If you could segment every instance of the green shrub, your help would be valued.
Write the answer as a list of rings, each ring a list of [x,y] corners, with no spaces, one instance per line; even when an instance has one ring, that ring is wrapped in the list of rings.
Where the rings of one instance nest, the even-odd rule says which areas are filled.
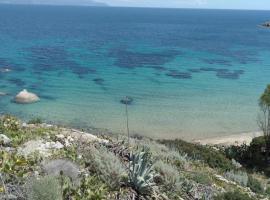
[[[267,187],[265,191],[266,194],[269,195],[270,195],[270,187]]]
[[[212,181],[208,174],[201,172],[197,172],[193,174],[192,178],[195,182],[205,185],[211,185],[212,183]]]
[[[181,186],[182,186],[184,179],[180,174],[178,170],[173,166],[160,160],[154,164],[154,169],[157,171],[161,178],[161,183],[158,185],[161,185],[164,189],[164,191],[169,192],[180,192],[182,188]]]
[[[241,193],[241,192],[237,190],[233,192],[227,192],[222,194],[215,197],[214,200],[254,200],[247,194]]]
[[[127,173],[124,166],[116,155],[111,152],[108,151],[105,147],[101,146],[98,147],[90,146],[87,150],[83,155],[87,161],[89,165],[91,170],[97,173],[98,173],[99,177],[112,189],[118,189],[121,185],[127,181]]]
[[[1,126],[2,130],[3,128],[2,132],[3,130],[12,131],[18,131],[20,129],[20,125],[21,125],[19,120],[17,118],[10,115],[5,115],[1,120],[0,122]]]
[[[152,159],[155,160],[162,160],[166,162],[169,162],[176,165],[181,168],[184,168],[189,162],[189,160],[186,154],[182,154],[178,151],[173,149],[169,149],[168,147],[163,144],[158,143],[155,141],[145,138],[141,139],[141,140],[132,138],[134,139],[131,140],[131,146],[132,146],[138,150],[138,151],[143,148],[148,149],[148,150],[151,154]]]
[[[222,169],[220,170],[226,171],[234,169],[234,167],[230,159],[227,158],[224,153],[221,152],[210,147],[204,146],[197,144],[190,143],[180,140],[162,140],[164,141],[159,141],[162,143],[173,149],[175,149],[179,151],[180,152],[185,153],[190,157],[201,160],[208,164],[210,167],[215,168]]]
[[[30,129],[24,128],[26,129],[21,129],[14,131],[16,130],[7,130],[5,131],[5,135],[9,137],[12,140],[11,145],[12,143],[13,147],[17,147],[23,143],[27,142],[27,141],[36,139],[37,138],[41,138],[39,137],[44,136],[48,134],[49,134],[52,129],[48,128],[40,128]]]
[[[106,185],[97,177],[93,176],[83,176],[80,184],[78,188],[74,187],[74,186],[69,178],[61,176],[62,177],[60,177],[63,190],[63,193],[64,199],[81,200],[104,200],[106,199],[107,189]]]
[[[28,200],[62,200],[62,194],[61,187],[57,178],[48,176],[44,176],[46,177],[42,177],[39,179],[34,179],[29,182],[27,186],[27,190]]]
[[[263,191],[264,191],[262,186],[260,182],[255,178],[254,178],[251,176],[249,176],[248,179],[247,187],[249,187],[253,192],[258,193],[263,193]]]
[[[40,118],[34,118],[30,120],[29,119],[28,124],[42,124],[42,119]]]
[[[265,161],[265,156],[263,150],[265,147],[265,139],[262,135],[261,137],[257,137],[253,139],[249,146],[248,146],[244,144],[240,146],[231,146],[226,148],[225,151],[226,156],[231,159],[234,159],[239,162],[243,165],[249,168],[261,170],[267,172],[267,164]]]
[[[250,167],[254,167],[258,169],[264,169],[266,166],[265,157],[263,154],[263,148],[265,148],[265,139],[262,135],[262,137],[258,137],[253,139],[248,149],[247,154],[250,156],[248,160],[246,161],[249,163],[247,163]]]
[[[30,171],[33,171],[36,163],[39,161],[36,157],[29,157],[26,159],[25,157],[21,156],[20,156],[14,152],[10,152],[0,151],[0,172],[5,174],[6,178],[7,183],[8,182],[14,178],[14,176],[19,177],[27,177]]]
[[[224,177],[241,185],[245,187],[247,186],[249,178],[246,172],[240,171],[229,171],[225,173],[224,176]]]

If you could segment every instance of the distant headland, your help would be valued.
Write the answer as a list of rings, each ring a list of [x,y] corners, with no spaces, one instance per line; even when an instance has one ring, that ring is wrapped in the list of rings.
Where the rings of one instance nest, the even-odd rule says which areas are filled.
[[[2,0],[4,1],[0,1],[0,4],[12,4],[31,5],[47,5],[64,6],[92,6],[107,7],[108,5],[109,4],[93,1],[95,0],[64,0],[60,1],[50,0],[34,0],[36,1],[28,0]]]

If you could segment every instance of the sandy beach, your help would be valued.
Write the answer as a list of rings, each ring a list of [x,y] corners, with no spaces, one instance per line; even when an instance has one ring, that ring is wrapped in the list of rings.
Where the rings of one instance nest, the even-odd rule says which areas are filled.
[[[259,132],[254,132],[235,134],[227,136],[221,136],[209,138],[196,140],[192,141],[203,145],[221,145],[225,146],[236,145],[240,145],[245,143],[245,144],[249,145],[253,138],[258,137],[263,135],[263,133],[258,131]]]

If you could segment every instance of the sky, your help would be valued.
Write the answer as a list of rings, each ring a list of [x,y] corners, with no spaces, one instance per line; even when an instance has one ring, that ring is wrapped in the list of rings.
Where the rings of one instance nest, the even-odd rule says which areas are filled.
[[[249,9],[270,10],[270,0],[95,0],[100,2],[104,2],[112,6],[122,6],[155,7],[160,7],[181,8],[209,8],[230,9]]]
[[[111,6],[115,6],[136,7],[157,7],[180,8],[203,8],[216,9],[214,8],[221,9],[239,9],[270,10],[270,0],[0,0],[0,3],[7,2],[20,2],[24,1],[33,3],[40,2],[52,2],[64,4],[67,4],[71,2],[76,2],[73,4],[76,4],[89,1],[90,2],[94,1],[98,2],[105,3]]]

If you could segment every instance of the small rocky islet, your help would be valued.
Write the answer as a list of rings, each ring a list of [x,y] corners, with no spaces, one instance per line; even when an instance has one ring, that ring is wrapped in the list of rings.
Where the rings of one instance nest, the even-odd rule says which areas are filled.
[[[270,28],[270,21],[268,21],[264,23],[263,22],[262,26],[268,28]]]

